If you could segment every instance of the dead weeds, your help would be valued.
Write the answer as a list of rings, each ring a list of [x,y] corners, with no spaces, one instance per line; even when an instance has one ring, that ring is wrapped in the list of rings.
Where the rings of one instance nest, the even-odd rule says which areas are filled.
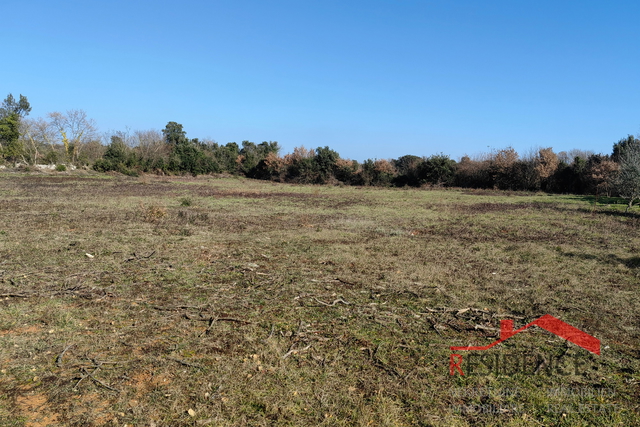
[[[639,328],[637,287],[640,238],[627,217],[583,212],[581,202],[561,197],[483,192],[484,201],[460,191],[369,189],[294,186],[234,179],[153,177],[54,177],[13,174],[0,180],[0,191],[6,195],[0,205],[0,396],[0,413],[9,425],[312,425],[340,426],[349,425],[633,425],[638,415]],[[450,345],[485,345],[497,339],[503,318],[522,326],[544,314],[553,315],[601,339],[604,353],[597,358],[539,329],[502,343],[499,351],[543,354],[584,362],[585,370],[568,376],[520,375],[451,376],[449,370]],[[544,394],[545,389],[567,386],[613,389],[613,396],[600,403],[618,405],[618,412],[554,413],[547,405],[563,403]],[[499,399],[483,399],[470,392],[484,387],[518,389],[521,412],[486,413],[459,409],[506,403]],[[584,399],[566,404],[592,404],[594,400]]]

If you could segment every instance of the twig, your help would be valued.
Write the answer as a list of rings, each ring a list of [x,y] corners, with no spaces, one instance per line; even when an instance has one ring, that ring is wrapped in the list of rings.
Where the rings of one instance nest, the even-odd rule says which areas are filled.
[[[121,363],[121,362],[100,361],[95,360],[97,359],[91,358],[91,361],[95,366],[102,367],[102,365],[117,365]]]
[[[522,320],[526,319],[526,317],[522,316],[518,316],[511,314],[493,314],[492,317],[497,318],[508,318]],[[572,307],[579,310],[581,310],[581,308],[577,307]]]
[[[370,348],[367,348],[370,358],[373,363],[373,365],[384,370],[386,372],[397,377],[401,377],[400,373],[394,368],[388,366],[384,363],[377,357],[377,353],[380,347],[379,344],[373,352]]]
[[[185,317],[189,320],[195,320],[206,321],[210,322],[209,327],[211,327],[211,325],[217,321],[223,321],[240,323],[245,324],[252,324],[253,322],[243,320],[234,318],[227,317],[213,318],[205,318],[201,319],[191,318],[185,315]]]
[[[494,332],[498,332],[501,330],[498,328],[489,327],[477,324],[474,327],[474,329],[479,330],[477,329]]]
[[[133,256],[125,260],[124,262],[130,262],[128,261],[138,260],[147,259],[154,255],[156,251],[154,249],[149,255],[145,256],[138,256],[134,251]]]
[[[459,309],[447,307],[438,308],[434,309],[426,307],[425,306],[425,310],[426,310],[430,313],[441,313],[456,312],[456,314],[463,314],[468,311],[472,311],[476,313],[479,313],[490,314],[490,312],[485,310],[474,308],[465,308]],[[419,313],[422,314],[428,314],[426,313]]]
[[[171,307],[155,306],[151,306],[153,309],[161,311],[176,311],[184,309],[192,309],[203,310],[208,308],[210,306],[206,305],[208,306],[177,306]]]
[[[139,259],[147,259],[154,255],[156,252],[155,250],[153,251],[149,254],[150,255],[144,256],[139,257]]]
[[[199,336],[201,337],[209,333],[214,323],[216,322],[217,318],[211,317],[209,320],[209,324],[205,331],[201,334]]]
[[[72,347],[75,344],[69,344],[56,358],[56,366],[61,367],[63,358],[68,349]]]
[[[86,378],[87,378],[86,374],[85,376],[82,376],[78,381],[73,388],[74,389],[76,389],[81,382]]]
[[[94,377],[93,374],[99,369],[99,365],[93,372],[93,373],[89,373],[85,368],[81,368],[82,371],[95,382],[103,387],[115,392],[120,393],[120,390],[114,388],[108,385]],[[80,380],[78,383],[79,384]]]
[[[356,284],[351,282],[349,282],[339,278],[335,278],[334,280],[342,283],[345,284],[353,286],[356,286]]]
[[[301,349],[298,350],[294,349],[290,349],[286,354],[282,356],[282,359],[286,359],[288,357],[292,354],[297,354],[300,352],[308,350],[312,345],[310,344],[305,347]]]
[[[194,364],[175,358],[171,357],[168,357],[168,359],[176,362],[182,365],[199,369],[205,369],[204,367]]]
[[[204,335],[208,334],[213,325],[218,321],[223,321],[240,323],[245,324],[252,324],[252,322],[246,321],[239,319],[227,317],[220,318],[216,318],[212,317],[208,319],[205,318],[203,319],[192,318],[185,314],[184,317],[189,320],[209,321],[208,327],[203,333],[198,336],[202,337]]]
[[[327,303],[318,299],[314,297],[315,300],[319,303],[326,306],[334,306],[338,303],[343,303],[341,304],[349,305],[350,303],[346,301],[341,298],[339,298],[335,300],[331,303]]]
[[[543,356],[545,355],[541,355],[542,359],[542,360],[538,365],[534,372],[534,375],[537,375],[540,371],[540,370],[544,368],[548,368],[549,361]]]
[[[215,319],[218,321],[222,321],[235,322],[245,324],[251,324],[254,322],[245,321],[240,319],[230,318],[219,318]]]
[[[438,335],[442,335],[438,328],[437,329],[435,320],[430,317],[426,317],[426,318],[431,324],[431,325]]]
[[[33,295],[31,295],[7,293],[9,294],[0,294],[0,298],[14,297],[17,298],[27,298],[31,296]]]

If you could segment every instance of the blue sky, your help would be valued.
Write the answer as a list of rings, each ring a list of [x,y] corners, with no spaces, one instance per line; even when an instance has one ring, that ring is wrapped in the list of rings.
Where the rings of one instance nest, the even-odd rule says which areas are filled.
[[[182,123],[189,137],[210,138],[222,143],[233,141],[278,141],[286,154],[296,146],[316,147],[328,145],[347,159],[394,158],[407,154],[426,156],[442,152],[456,158],[511,146],[523,154],[532,148],[552,146],[557,152],[574,148],[609,153],[614,142],[628,134],[640,133],[640,1],[548,1],[544,0],[466,1],[336,1],[330,0],[212,1],[39,1],[21,0],[2,5],[3,64],[0,70],[0,96],[26,94],[33,107],[31,117],[45,116],[49,112],[83,108],[103,131],[162,129],[169,120]]]

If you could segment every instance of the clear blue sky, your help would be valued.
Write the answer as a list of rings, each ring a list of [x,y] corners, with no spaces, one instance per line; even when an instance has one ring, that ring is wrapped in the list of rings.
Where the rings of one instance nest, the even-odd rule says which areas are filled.
[[[0,96],[26,94],[33,107],[31,117],[45,116],[48,112],[82,109],[96,121],[101,131],[162,129],[169,120],[182,123],[189,137],[212,138],[218,142],[278,140],[286,154],[296,146],[329,146],[346,158],[396,158],[405,154],[428,155],[442,152],[455,158],[510,146],[523,153],[534,147],[552,146],[557,152],[574,148],[610,153],[612,144],[623,136],[640,133],[640,1],[487,0],[444,1],[335,1],[331,0],[207,1],[125,0],[97,1],[21,1],[4,2],[1,8],[2,65],[0,69]]]

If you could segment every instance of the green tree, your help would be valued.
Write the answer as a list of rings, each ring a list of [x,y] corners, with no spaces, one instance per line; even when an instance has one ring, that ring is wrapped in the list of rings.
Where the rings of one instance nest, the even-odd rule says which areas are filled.
[[[447,155],[441,154],[424,159],[418,168],[420,181],[435,185],[449,185],[453,183],[455,175],[455,170],[456,162],[448,157]]]
[[[168,144],[175,145],[188,142],[185,132],[182,125],[176,122],[170,121],[172,122],[168,122],[164,130],[162,131],[164,136],[165,140]]]
[[[269,142],[265,141],[259,144],[244,140],[242,143],[242,148],[239,152],[239,157],[237,157],[239,171],[249,177],[255,178],[264,175],[264,166],[263,162],[270,153],[277,154],[280,150],[278,143],[273,141]]]
[[[0,108],[0,118],[3,118],[15,113],[16,114],[21,117],[27,116],[31,111],[31,107],[26,97],[21,94],[19,101],[16,102],[12,94],[9,94],[2,104]]]
[[[285,178],[290,181],[298,183],[316,183],[317,175],[314,158],[315,158],[315,151],[312,149],[307,149],[303,146],[299,147],[295,147],[293,153],[287,154],[284,159],[285,167]]]
[[[0,120],[0,152],[4,158],[10,161],[17,161],[21,156],[23,152],[23,147],[19,139],[20,135],[19,131],[20,121],[20,116],[16,113],[11,113]]]
[[[23,157],[24,152],[24,148],[20,138],[20,127],[21,119],[30,113],[31,107],[26,97],[20,94],[20,100],[16,101],[12,94],[9,94],[0,107],[0,154],[6,159],[10,161],[16,161]]]
[[[210,144],[207,150],[210,151],[212,157],[217,166],[217,172],[225,172],[234,174],[238,172],[239,145],[234,142],[230,142],[223,146],[216,144]]]
[[[242,142],[242,148],[239,153],[241,157],[238,166],[241,172],[245,174],[250,176],[258,164],[261,159],[261,156],[258,148],[255,143],[246,140]]]
[[[424,161],[423,158],[413,155],[406,155],[392,161],[394,166],[397,171],[397,175],[394,179],[394,185],[399,186],[410,186],[417,187],[421,185],[419,173],[421,166]]]
[[[131,154],[131,150],[126,144],[121,136],[117,135],[112,135],[110,144],[105,151],[103,157],[95,162],[93,166],[95,170],[104,172],[111,170],[130,175],[136,173],[129,168],[133,165],[133,160]]]
[[[611,157],[613,161],[617,162],[621,162],[622,153],[626,148],[631,146],[640,144],[640,139],[636,138],[629,134],[626,138],[621,138],[618,142],[614,144],[613,149],[612,155]]]
[[[389,186],[395,176],[396,171],[392,163],[384,159],[374,160],[368,159],[363,162],[359,174],[359,179],[356,183],[359,185],[384,186]]]
[[[335,177],[336,162],[340,157],[338,153],[327,146],[323,147],[318,147],[315,151],[314,161],[316,172],[316,183],[323,184]]]

